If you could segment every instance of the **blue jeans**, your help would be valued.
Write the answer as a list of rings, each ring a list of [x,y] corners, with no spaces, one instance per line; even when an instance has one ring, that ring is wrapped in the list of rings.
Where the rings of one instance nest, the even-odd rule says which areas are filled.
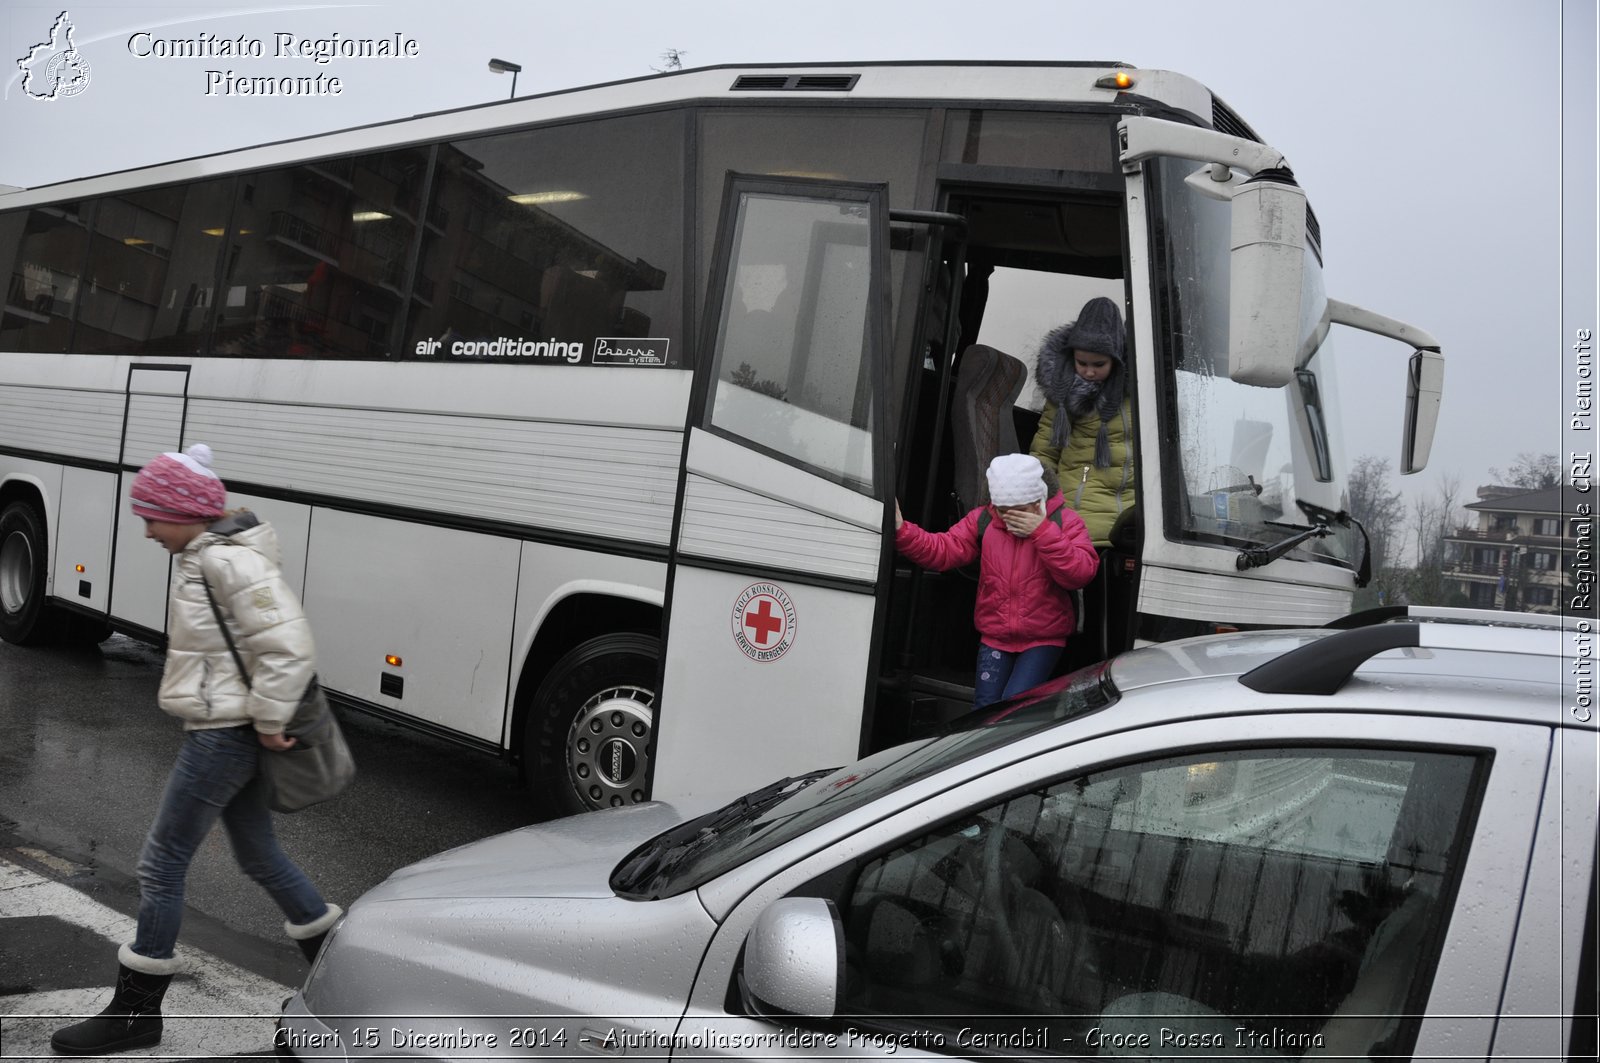
[[[1042,646],[1016,653],[998,650],[980,642],[976,667],[974,708],[981,708],[1030,689],[1049,679],[1052,671],[1064,648],[1060,646]]]
[[[327,904],[303,872],[284,855],[275,837],[259,769],[260,748],[253,726],[187,731],[136,868],[141,892],[133,952],[154,959],[172,958],[184,910],[184,890],[187,871],[198,848],[220,816],[241,869],[267,890],[292,924],[308,924],[327,913]]]

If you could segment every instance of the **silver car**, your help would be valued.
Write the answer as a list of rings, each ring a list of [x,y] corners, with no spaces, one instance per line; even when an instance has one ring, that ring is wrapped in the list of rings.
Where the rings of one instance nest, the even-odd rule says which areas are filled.
[[[939,736],[886,750],[849,766],[781,781],[711,811],[647,804],[578,816],[472,843],[399,871],[351,907],[277,1029],[279,1054],[301,1057],[763,1057],[1006,1056],[1555,1058],[1594,1055],[1597,728],[1592,718],[1592,626],[1585,621],[1446,610],[1420,615],[1357,616],[1342,630],[1253,632],[1145,647],[967,719]]]

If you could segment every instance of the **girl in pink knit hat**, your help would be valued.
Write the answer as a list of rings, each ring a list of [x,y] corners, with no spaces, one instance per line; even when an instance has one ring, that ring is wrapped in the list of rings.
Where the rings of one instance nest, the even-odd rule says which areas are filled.
[[[162,709],[184,721],[184,741],[137,865],[140,899],[135,939],[119,948],[119,972],[112,1002],[102,1013],[55,1032],[51,1046],[65,1054],[96,1055],[156,1044],[162,1035],[161,1000],[180,962],[175,958],[188,868],[200,844],[220,818],[242,870],[264,887],[286,916],[285,930],[310,960],[342,911],[327,902],[278,845],[259,770],[261,751],[287,751],[296,741],[282,733],[315,673],[315,650],[301,604],[282,576],[275,532],[246,510],[225,513],[226,487],[211,469],[211,448],[197,443],[181,453],[163,453],[140,470],[131,485],[131,510],[146,523],[146,535],[174,556],[167,626],[168,648],[158,699]],[[226,622],[240,656],[237,661],[218,620]]]
[[[946,533],[931,533],[904,519],[896,503],[896,546],[913,562],[940,572],[981,561],[974,621],[980,637],[974,689],[976,709],[1031,688],[1049,678],[1076,623],[1071,593],[1091,582],[1098,568],[1098,556],[1082,519],[1068,507],[1059,493],[1048,495],[1040,460],[1022,453],[997,456],[986,471],[990,502],[973,510]]]

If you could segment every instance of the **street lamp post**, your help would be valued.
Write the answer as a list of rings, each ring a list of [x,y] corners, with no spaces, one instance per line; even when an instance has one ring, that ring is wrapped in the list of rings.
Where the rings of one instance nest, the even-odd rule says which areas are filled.
[[[1527,559],[1528,549],[1526,545],[1518,545],[1512,555],[1510,588],[1507,595],[1506,607],[1507,611],[1522,611],[1524,591],[1523,584],[1525,577],[1524,569]]]
[[[496,74],[508,72],[512,74],[512,80],[509,98],[515,98],[516,92],[516,79],[522,68],[519,64],[496,58],[491,58],[488,63],[489,70]]]

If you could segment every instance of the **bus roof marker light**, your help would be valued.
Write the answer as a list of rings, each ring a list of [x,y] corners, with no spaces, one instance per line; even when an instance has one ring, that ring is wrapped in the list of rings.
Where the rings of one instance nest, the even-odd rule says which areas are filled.
[[[1125,91],[1132,88],[1136,82],[1131,73],[1125,70],[1119,70],[1114,73],[1103,76],[1096,80],[1094,84],[1095,88],[1114,89],[1120,91]]]

